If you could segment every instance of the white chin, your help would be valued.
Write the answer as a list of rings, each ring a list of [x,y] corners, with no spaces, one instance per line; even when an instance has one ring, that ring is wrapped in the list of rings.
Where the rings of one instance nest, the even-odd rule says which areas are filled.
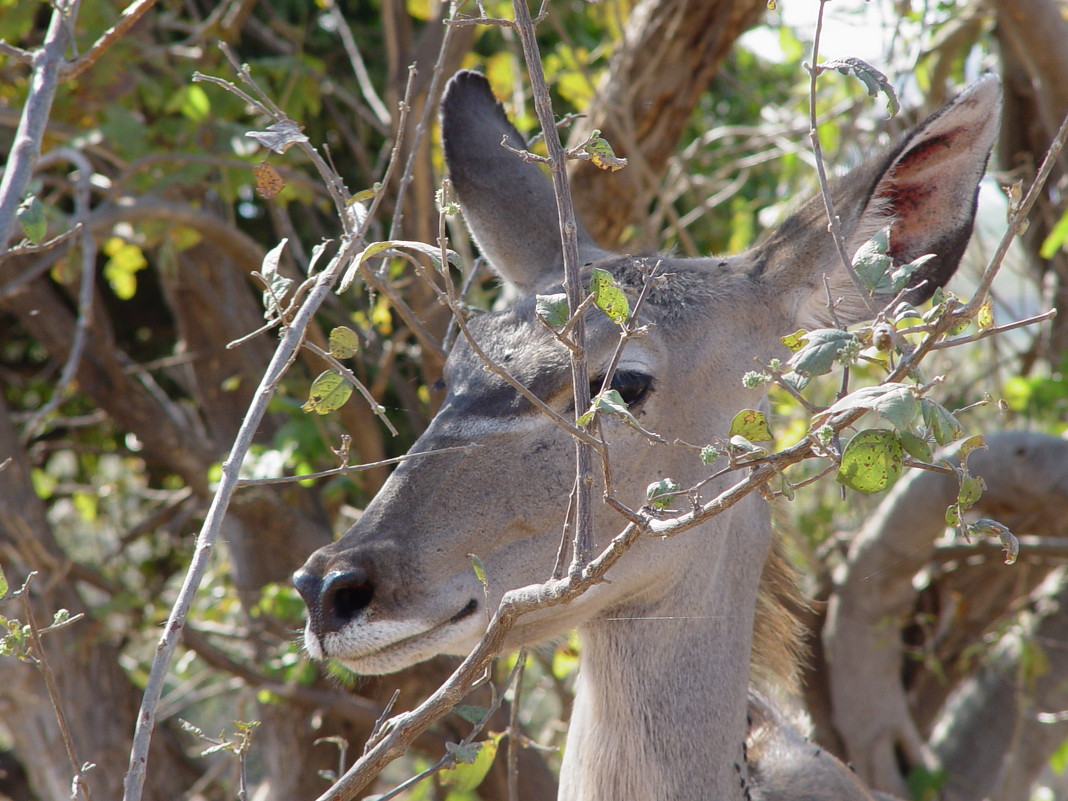
[[[402,624],[351,624],[340,631],[325,635],[320,643],[314,635],[306,631],[305,641],[309,654],[315,658],[334,658],[351,670],[363,675],[381,675],[394,673],[439,655],[466,655],[477,643],[486,627],[481,615],[473,615],[458,621],[426,628],[410,622]]]

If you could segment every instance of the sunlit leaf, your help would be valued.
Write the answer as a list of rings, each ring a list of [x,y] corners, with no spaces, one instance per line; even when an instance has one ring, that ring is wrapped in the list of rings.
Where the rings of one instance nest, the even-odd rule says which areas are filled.
[[[616,283],[611,273],[599,268],[593,268],[590,283],[590,291],[594,298],[594,302],[614,323],[621,324],[628,319],[630,312],[628,300],[624,292]]]
[[[350,398],[354,388],[342,374],[334,370],[327,370],[322,373],[313,381],[309,393],[309,399],[301,408],[306,412],[315,412],[321,415],[327,414],[337,410]]]
[[[976,315],[976,324],[980,331],[984,331],[993,328],[995,324],[995,319],[993,306],[991,300],[988,300],[982,304]]]
[[[858,433],[850,441],[843,452],[841,462],[836,478],[841,483],[862,493],[875,493],[889,488],[898,480],[904,468],[904,450],[899,439],[894,431],[885,429],[870,429]]]
[[[104,267],[103,274],[117,296],[123,300],[130,300],[136,293],[137,282],[136,273],[147,267],[148,263],[140,247],[118,237],[112,237],[106,241],[103,248],[104,252],[109,258]]]
[[[592,134],[584,149],[593,164],[600,169],[612,172],[620,170],[627,165],[627,159],[616,156],[612,147],[609,142],[600,136],[600,131],[595,129]]]
[[[446,750],[456,759],[458,764],[439,773],[439,779],[442,784],[454,789],[458,793],[470,793],[480,785],[491,768],[497,753],[499,735],[493,738],[467,745],[446,743]]]
[[[471,562],[476,577],[482,585],[484,589],[488,589],[488,581],[485,566],[480,557],[473,553],[469,553],[468,556]]]
[[[47,223],[44,208],[36,196],[29,196],[19,205],[16,211],[16,218],[23,233],[31,243],[38,244],[45,239],[47,232]]]
[[[781,337],[780,341],[790,350],[795,353],[802,349],[805,343],[805,339],[808,333],[805,329],[801,329],[791,334]]]
[[[1057,251],[1068,244],[1068,210],[1066,210],[1059,220],[1054,226],[1046,238],[1041,245],[1039,252],[1041,258],[1048,260],[1053,258]]]
[[[736,414],[731,423],[728,435],[730,437],[739,435],[752,442],[771,441],[773,437],[768,424],[766,414],[753,410],[742,410]]]
[[[329,335],[329,351],[332,356],[339,359],[344,359],[352,357],[356,352],[358,345],[358,338],[356,332],[350,328],[343,326],[339,326],[332,329]]]
[[[827,411],[827,415],[854,409],[869,409],[877,412],[898,429],[907,429],[915,418],[919,408],[919,401],[909,385],[894,382],[858,389],[832,405]]]

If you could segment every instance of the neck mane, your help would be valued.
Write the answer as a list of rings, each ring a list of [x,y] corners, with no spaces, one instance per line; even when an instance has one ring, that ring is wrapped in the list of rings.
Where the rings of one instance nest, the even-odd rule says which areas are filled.
[[[654,599],[633,599],[592,620],[580,630],[583,652],[561,779],[560,798],[569,801],[636,801],[643,799],[743,801],[747,782],[744,749],[754,618],[771,528],[765,504],[754,498],[747,510],[717,524],[688,532],[697,548],[670,588]],[[757,665],[754,674],[775,672],[774,666]],[[765,639],[758,624],[757,640]]]

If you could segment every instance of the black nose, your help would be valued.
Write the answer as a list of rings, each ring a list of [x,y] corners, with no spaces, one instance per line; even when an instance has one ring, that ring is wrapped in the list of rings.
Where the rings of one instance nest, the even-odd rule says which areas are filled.
[[[357,617],[373,601],[374,589],[365,571],[356,568],[345,571],[333,571],[322,577],[303,569],[294,574],[293,583],[308,607],[310,623],[313,631],[318,635],[337,631]]]

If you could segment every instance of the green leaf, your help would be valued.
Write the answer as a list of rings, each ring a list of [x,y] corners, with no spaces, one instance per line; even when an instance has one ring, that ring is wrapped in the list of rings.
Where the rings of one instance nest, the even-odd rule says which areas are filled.
[[[663,509],[670,505],[680,494],[681,486],[670,478],[663,478],[656,482],[649,484],[646,491],[647,500],[651,506],[659,509]]]
[[[1068,738],[1053,752],[1048,763],[1055,774],[1060,775],[1064,773],[1068,768]]]
[[[863,286],[867,289],[874,292],[880,291],[880,286],[886,283],[887,274],[893,263],[892,258],[888,255],[890,226],[886,226],[878,231],[868,240],[859,247],[852,261],[852,265]]]
[[[853,75],[863,83],[869,96],[874,97],[881,91],[887,96],[887,109],[889,117],[895,116],[901,108],[894,89],[884,74],[859,58],[847,57],[826,62],[820,65],[823,69],[834,69],[844,75]]]
[[[483,562],[475,553],[469,553],[468,556],[471,562],[476,577],[482,585],[484,590],[488,590],[488,583],[486,570]]]
[[[819,329],[806,333],[804,337],[805,342],[803,347],[793,355],[787,364],[793,371],[804,377],[813,377],[830,372],[836,359],[841,351],[855,345],[859,341],[851,332],[833,329]]]
[[[309,400],[301,407],[304,412],[314,412],[324,415],[337,410],[347,401],[353,392],[353,388],[341,373],[334,370],[327,370],[322,373],[313,381],[309,393]]]
[[[961,476],[957,502],[961,510],[968,509],[978,501],[986,487],[985,483],[981,477],[969,475]]]
[[[481,706],[473,705],[459,704],[453,708],[453,712],[468,722],[474,724],[480,723],[485,717],[487,712],[487,708]]]
[[[918,460],[925,462],[930,462],[933,457],[933,452],[930,443],[910,431],[899,430],[898,433],[899,438],[906,452]]]
[[[780,340],[790,351],[795,353],[803,348],[805,343],[805,339],[808,333],[804,328],[799,330],[791,334],[781,337]]]
[[[458,763],[467,764],[473,763],[482,747],[482,743],[473,743],[467,744],[446,742],[446,750]]]
[[[26,238],[33,244],[38,244],[45,239],[47,232],[47,223],[44,208],[36,196],[29,196],[19,205],[16,211],[16,218]]]
[[[736,414],[732,421],[729,431],[728,437],[741,436],[751,442],[771,441],[773,437],[764,413],[753,410],[742,410]]]
[[[0,565],[0,599],[4,598],[8,594],[9,585],[5,575],[3,571],[2,565]]]
[[[593,268],[590,283],[590,291],[594,298],[594,302],[615,324],[624,324],[630,315],[629,303],[624,292],[616,283],[611,273],[599,268]]]
[[[903,470],[904,449],[895,432],[887,429],[869,429],[858,433],[850,441],[844,450],[836,479],[846,486],[864,493],[875,493],[889,488],[897,481]]]
[[[329,351],[332,356],[339,359],[344,359],[352,357],[356,352],[358,345],[358,338],[356,333],[352,329],[342,326],[333,328],[329,335]]]
[[[1059,220],[1054,226],[1040,247],[1039,254],[1043,259],[1052,259],[1056,252],[1068,243],[1068,210],[1066,210]]]
[[[442,784],[453,788],[456,793],[469,793],[475,790],[482,782],[492,766],[498,750],[499,735],[494,738],[466,745],[450,743],[446,743],[446,751],[456,759],[458,764],[453,767],[440,771],[439,778]]]
[[[960,507],[956,504],[952,504],[947,507],[945,515],[945,521],[948,526],[955,528],[960,525]]]
[[[939,404],[927,398],[920,399],[923,422],[929,429],[936,442],[940,445],[945,445],[958,439],[964,434],[964,430],[955,416]]]
[[[600,130],[594,129],[588,142],[583,149],[589,156],[592,163],[599,169],[611,172],[617,171],[627,166],[627,159],[616,156],[610,144],[600,136]]]
[[[204,122],[210,116],[211,110],[210,98],[201,86],[193,84],[181,88],[167,105],[166,110],[171,111],[177,110],[185,117],[191,121],[197,123]]]
[[[536,314],[554,329],[560,329],[567,323],[570,317],[570,313],[566,294],[562,293],[545,295],[536,295]]]
[[[711,465],[720,458],[721,453],[714,445],[707,445],[700,449],[700,459],[703,465]]]
[[[637,420],[630,411],[617,390],[609,389],[595,396],[592,400],[590,409],[576,420],[576,424],[581,427],[587,426],[591,423],[596,412],[603,412],[616,415],[633,427],[643,430]]]

